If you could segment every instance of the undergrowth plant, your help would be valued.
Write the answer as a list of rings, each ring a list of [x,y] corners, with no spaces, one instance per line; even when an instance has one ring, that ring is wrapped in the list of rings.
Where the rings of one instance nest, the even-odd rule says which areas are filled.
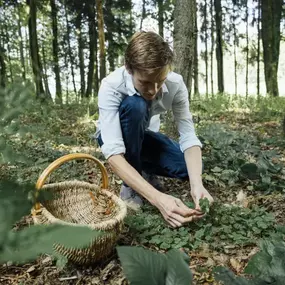
[[[126,222],[133,237],[140,244],[166,250],[174,248],[183,248],[191,250],[199,248],[204,243],[208,243],[212,249],[220,250],[229,243],[238,246],[243,246],[257,243],[262,238],[270,236],[276,229],[274,216],[263,208],[254,206],[250,209],[246,208],[242,208],[234,205],[229,206],[216,202],[211,206],[210,213],[200,220],[176,229],[168,227],[157,211],[146,208],[146,210],[138,214],[127,217]],[[189,207],[193,208],[193,203],[185,202]],[[203,205],[205,211],[209,209],[207,205]]]

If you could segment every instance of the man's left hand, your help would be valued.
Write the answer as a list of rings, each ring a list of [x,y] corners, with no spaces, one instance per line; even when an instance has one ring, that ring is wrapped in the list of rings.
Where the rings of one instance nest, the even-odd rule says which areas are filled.
[[[200,210],[201,210],[200,207],[199,203],[200,199],[207,198],[209,201],[211,205],[214,201],[213,197],[212,197],[202,184],[201,185],[194,187],[191,188],[191,195],[195,204],[195,209]]]

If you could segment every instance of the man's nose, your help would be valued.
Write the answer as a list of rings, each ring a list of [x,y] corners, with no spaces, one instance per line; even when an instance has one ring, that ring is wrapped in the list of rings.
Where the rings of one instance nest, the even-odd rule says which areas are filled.
[[[158,84],[156,83],[154,84],[150,87],[149,92],[151,95],[155,95],[158,91]]]

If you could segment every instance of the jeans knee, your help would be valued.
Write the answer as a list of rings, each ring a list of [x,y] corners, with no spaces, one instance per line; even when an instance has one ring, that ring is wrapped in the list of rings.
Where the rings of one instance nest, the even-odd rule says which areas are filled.
[[[137,95],[132,95],[134,96],[127,96],[122,102],[120,106],[120,114],[127,114],[132,117],[132,119],[136,118],[143,119],[147,114],[148,109],[146,100],[142,97]]]

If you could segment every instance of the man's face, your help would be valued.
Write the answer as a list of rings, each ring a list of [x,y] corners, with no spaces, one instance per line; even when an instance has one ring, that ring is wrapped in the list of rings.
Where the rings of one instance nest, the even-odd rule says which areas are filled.
[[[133,82],[135,89],[139,92],[141,96],[147,100],[153,100],[158,92],[161,88],[163,84],[166,79],[169,70],[168,66],[158,70],[150,74],[135,70],[132,74],[133,78]]]

